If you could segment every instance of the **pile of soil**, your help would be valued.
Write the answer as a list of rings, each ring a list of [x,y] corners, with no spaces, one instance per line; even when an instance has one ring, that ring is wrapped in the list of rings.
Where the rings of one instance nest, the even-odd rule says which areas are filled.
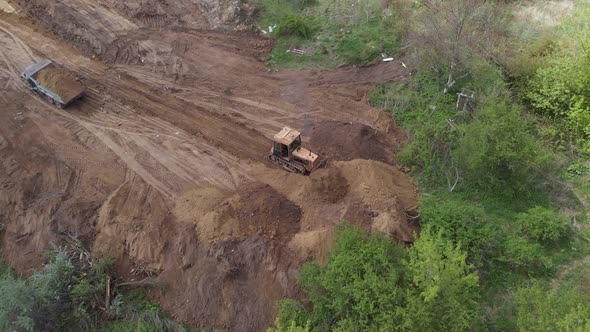
[[[84,86],[76,79],[72,73],[65,69],[51,66],[40,71],[35,78],[36,81],[48,90],[58,95],[64,103],[66,103],[77,96],[85,90]]]
[[[269,185],[256,183],[252,183],[244,186],[239,189],[238,193],[241,199],[242,205],[239,211],[238,216],[242,233],[251,234],[263,234],[273,239],[278,236],[281,240],[289,240],[300,228],[299,222],[301,218],[301,209],[286,197],[278,192]]]
[[[358,195],[364,203],[374,206],[378,206],[391,203],[395,200],[399,200],[402,206],[408,209],[417,206],[419,201],[417,193],[411,178],[394,166],[377,161],[363,160],[355,160],[348,162],[335,162],[336,166],[341,169],[343,175],[347,180],[350,185],[350,190]]]
[[[343,175],[347,180],[350,186],[350,191],[360,198],[361,202],[369,206],[375,211],[379,211],[377,215],[373,217],[371,229],[387,235],[403,243],[411,243],[420,230],[416,210],[419,202],[418,195],[410,177],[391,165],[376,161],[364,160],[354,160],[347,162],[337,162],[336,166],[341,169]]]
[[[180,220],[195,223],[197,233],[200,239],[208,241],[229,240],[240,240],[255,236],[260,236],[266,239],[278,239],[288,241],[299,229],[299,222],[301,218],[301,209],[284,195],[278,192],[269,185],[258,183],[251,183],[241,187],[237,192],[228,192],[212,187],[197,188],[186,193],[177,200],[174,214]]]
[[[349,193],[349,185],[339,168],[328,165],[328,166],[315,171],[311,174],[310,179],[304,186],[303,193],[310,200],[323,203],[335,203],[340,201]]]
[[[367,159],[388,162],[392,162],[392,151],[387,151],[387,140],[382,133],[364,124],[359,123],[332,121],[324,121],[313,124],[313,132],[310,139],[310,146],[323,158],[334,160],[347,161],[355,159]]]
[[[174,211],[175,216],[180,220],[184,221],[188,221],[194,224],[199,238],[207,241],[224,240],[236,238],[240,236],[238,221],[236,217],[240,204],[238,195],[220,190],[221,189],[210,187],[204,187],[195,189],[187,192],[177,199]]]

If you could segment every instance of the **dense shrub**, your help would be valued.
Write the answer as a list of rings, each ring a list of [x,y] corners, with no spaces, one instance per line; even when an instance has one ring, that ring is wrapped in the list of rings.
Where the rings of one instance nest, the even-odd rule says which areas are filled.
[[[390,240],[378,235],[365,236],[360,229],[343,226],[337,230],[334,249],[330,253],[325,267],[315,263],[307,264],[301,273],[299,281],[308,296],[309,303],[299,303],[294,300],[282,300],[276,324],[279,331],[302,330],[309,328],[315,331],[434,331],[441,330],[462,331],[469,330],[478,318],[478,277],[472,271],[472,266],[466,263],[466,254],[459,247],[431,232],[424,232],[408,253],[407,260],[404,250]]]
[[[40,330],[59,330],[63,328],[63,313],[69,309],[68,292],[73,282],[74,267],[66,253],[58,250],[41,272],[36,273],[27,281],[16,278],[9,274],[0,279],[0,325],[0,329],[4,331],[21,330],[31,331]]]
[[[532,285],[520,289],[516,292],[517,314],[517,326],[519,331],[528,332],[555,331],[590,331],[590,307],[585,299],[580,296],[573,290],[558,295],[544,289],[537,283],[532,283]]]
[[[449,197],[448,194],[443,193],[432,195],[423,198],[420,210],[422,227],[426,228],[440,234],[453,243],[461,243],[462,247],[469,253],[469,261],[480,267],[486,263],[495,250],[494,246],[495,236],[499,231],[497,225],[494,224],[492,218],[486,214],[484,209],[460,197]]]
[[[517,216],[517,221],[522,230],[523,233],[537,240],[556,240],[563,235],[568,224],[568,219],[565,215],[558,214],[551,210],[538,206],[530,209],[525,213],[522,213]]]
[[[113,260],[108,256],[97,257],[90,262],[74,262],[66,251],[57,248],[51,254],[48,262],[41,271],[37,272],[27,279],[18,278],[8,271],[0,271],[0,331],[92,331],[100,330],[113,331],[185,331],[184,327],[169,319],[161,313],[158,306],[154,305],[139,293],[126,293],[118,292],[109,309],[105,308],[106,281],[112,272]],[[115,284],[111,284],[112,292],[116,288]]]
[[[461,126],[462,135],[453,154],[469,181],[481,188],[509,193],[521,193],[531,189],[543,177],[544,171],[548,169],[550,162],[550,156],[529,132],[527,119],[521,115],[518,108],[510,105],[501,97],[491,96],[476,112],[474,121]]]
[[[276,34],[286,36],[296,36],[304,38],[310,38],[313,34],[316,29],[312,20],[303,17],[298,15],[293,14],[289,14],[282,18],[281,19],[276,29]]]

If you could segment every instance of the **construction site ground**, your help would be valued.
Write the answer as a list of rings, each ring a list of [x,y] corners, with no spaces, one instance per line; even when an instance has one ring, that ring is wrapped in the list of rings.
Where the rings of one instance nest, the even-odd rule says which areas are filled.
[[[301,295],[295,279],[304,261],[325,259],[334,228],[345,220],[408,243],[419,229],[415,217],[418,200],[412,180],[395,166],[395,152],[406,138],[387,113],[368,107],[367,92],[376,82],[401,81],[410,74],[398,60],[363,68],[345,67],[336,70],[270,73],[261,59],[272,49],[273,40],[244,27],[252,22],[257,9],[222,1],[102,0],[0,0],[0,213],[2,258],[24,275],[40,267],[53,243],[59,245],[67,239],[77,239],[93,253],[108,252],[116,258],[119,277],[128,279],[157,278],[159,286],[147,292],[174,318],[194,326],[242,331],[262,331],[273,322],[277,299]],[[58,109],[27,89],[18,74],[27,66],[46,57],[79,75],[87,88],[86,96],[65,110]],[[307,177],[289,173],[267,161],[272,136],[286,125],[303,131],[303,145],[329,158],[327,166]]]

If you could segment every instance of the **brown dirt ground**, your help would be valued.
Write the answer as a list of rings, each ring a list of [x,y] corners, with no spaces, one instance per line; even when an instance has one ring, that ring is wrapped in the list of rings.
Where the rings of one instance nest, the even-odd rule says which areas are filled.
[[[394,152],[397,147],[397,142],[393,139],[388,140],[386,135],[367,125],[361,123],[328,121],[323,121],[314,124],[310,141],[310,145],[319,153],[321,157],[330,160],[341,160],[366,159],[377,160],[387,162],[393,162],[394,158]]]
[[[61,97],[62,101],[67,102],[76,97],[84,91],[84,87],[74,76],[71,72],[62,68],[54,67],[53,65],[45,68],[37,74],[35,78],[39,84],[40,84],[45,88]]]
[[[334,228],[344,220],[407,242],[420,230],[415,216],[418,199],[413,182],[393,164],[396,150],[406,138],[386,113],[368,107],[365,94],[377,82],[401,80],[409,74],[400,62],[381,63],[367,68],[349,67],[326,71],[270,73],[258,59],[271,49],[273,41],[249,31],[235,32],[218,30],[230,26],[246,27],[254,12],[216,1],[163,1],[149,0],[118,2],[107,0],[10,0],[18,14],[0,13],[0,186],[0,223],[6,227],[0,235],[1,257],[22,273],[28,274],[41,266],[47,248],[76,236],[93,252],[109,251],[117,259],[120,278],[140,278],[155,274],[161,286],[148,294],[176,319],[197,327],[250,331],[263,331],[273,322],[278,298],[300,294],[295,280],[301,264],[310,259],[324,260]],[[84,78],[87,96],[66,110],[55,109],[27,90],[17,74],[30,63],[48,57]],[[289,173],[265,161],[272,136],[285,125],[303,130],[305,144],[331,157],[327,166],[307,177]]]

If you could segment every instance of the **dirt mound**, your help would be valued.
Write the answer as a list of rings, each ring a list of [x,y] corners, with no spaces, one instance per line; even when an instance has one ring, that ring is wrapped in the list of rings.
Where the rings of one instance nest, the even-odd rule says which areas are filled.
[[[239,211],[238,216],[242,233],[264,235],[273,239],[278,236],[282,239],[287,239],[293,236],[299,229],[299,222],[301,218],[301,209],[296,205],[270,186],[264,184],[254,183],[242,187],[238,192],[241,199],[242,205]]]
[[[269,239],[289,240],[299,229],[299,222],[301,218],[301,209],[291,201],[268,185],[257,183],[252,183],[242,187],[235,193],[227,192],[213,187],[197,188],[186,193],[177,200],[174,214],[180,220],[193,222],[196,226],[197,233],[200,239],[209,241],[237,239],[245,239],[252,236],[260,236]]]
[[[419,227],[417,215],[417,210],[419,199],[411,178],[393,166],[378,161],[360,160],[354,160],[347,162],[337,162],[336,164],[342,171],[350,186],[350,190],[358,196],[362,202],[372,207],[373,211],[379,211],[373,220],[371,228],[393,237],[403,242],[411,242],[419,231]]]
[[[415,207],[419,202],[417,193],[411,178],[394,166],[377,161],[363,160],[355,160],[348,162],[334,162],[340,169],[350,185],[352,191],[358,194],[364,203],[375,205],[388,202],[395,197],[400,200],[401,204],[406,208]]]
[[[48,67],[42,70],[36,75],[35,80],[48,90],[55,93],[60,96],[63,102],[67,102],[74,98],[84,91],[84,87],[74,76],[71,72],[63,68],[54,67]]]
[[[310,146],[317,151],[322,158],[327,158],[330,160],[335,160],[346,161],[356,159],[368,159],[389,162],[393,162],[393,151],[388,150],[392,144],[387,144],[387,138],[380,132],[366,125],[359,123],[331,121],[323,121],[313,124],[312,134],[310,140]]]
[[[236,217],[240,204],[240,200],[238,195],[226,192],[216,188],[209,187],[192,190],[184,194],[177,200],[174,212],[175,216],[180,220],[191,222],[195,224],[197,233],[200,239],[208,241],[221,240],[225,240],[240,237],[239,225]]]
[[[343,199],[349,193],[349,185],[339,168],[328,166],[318,170],[311,174],[310,179],[303,187],[302,195],[306,195],[308,199],[318,202],[327,203],[335,203]]]

